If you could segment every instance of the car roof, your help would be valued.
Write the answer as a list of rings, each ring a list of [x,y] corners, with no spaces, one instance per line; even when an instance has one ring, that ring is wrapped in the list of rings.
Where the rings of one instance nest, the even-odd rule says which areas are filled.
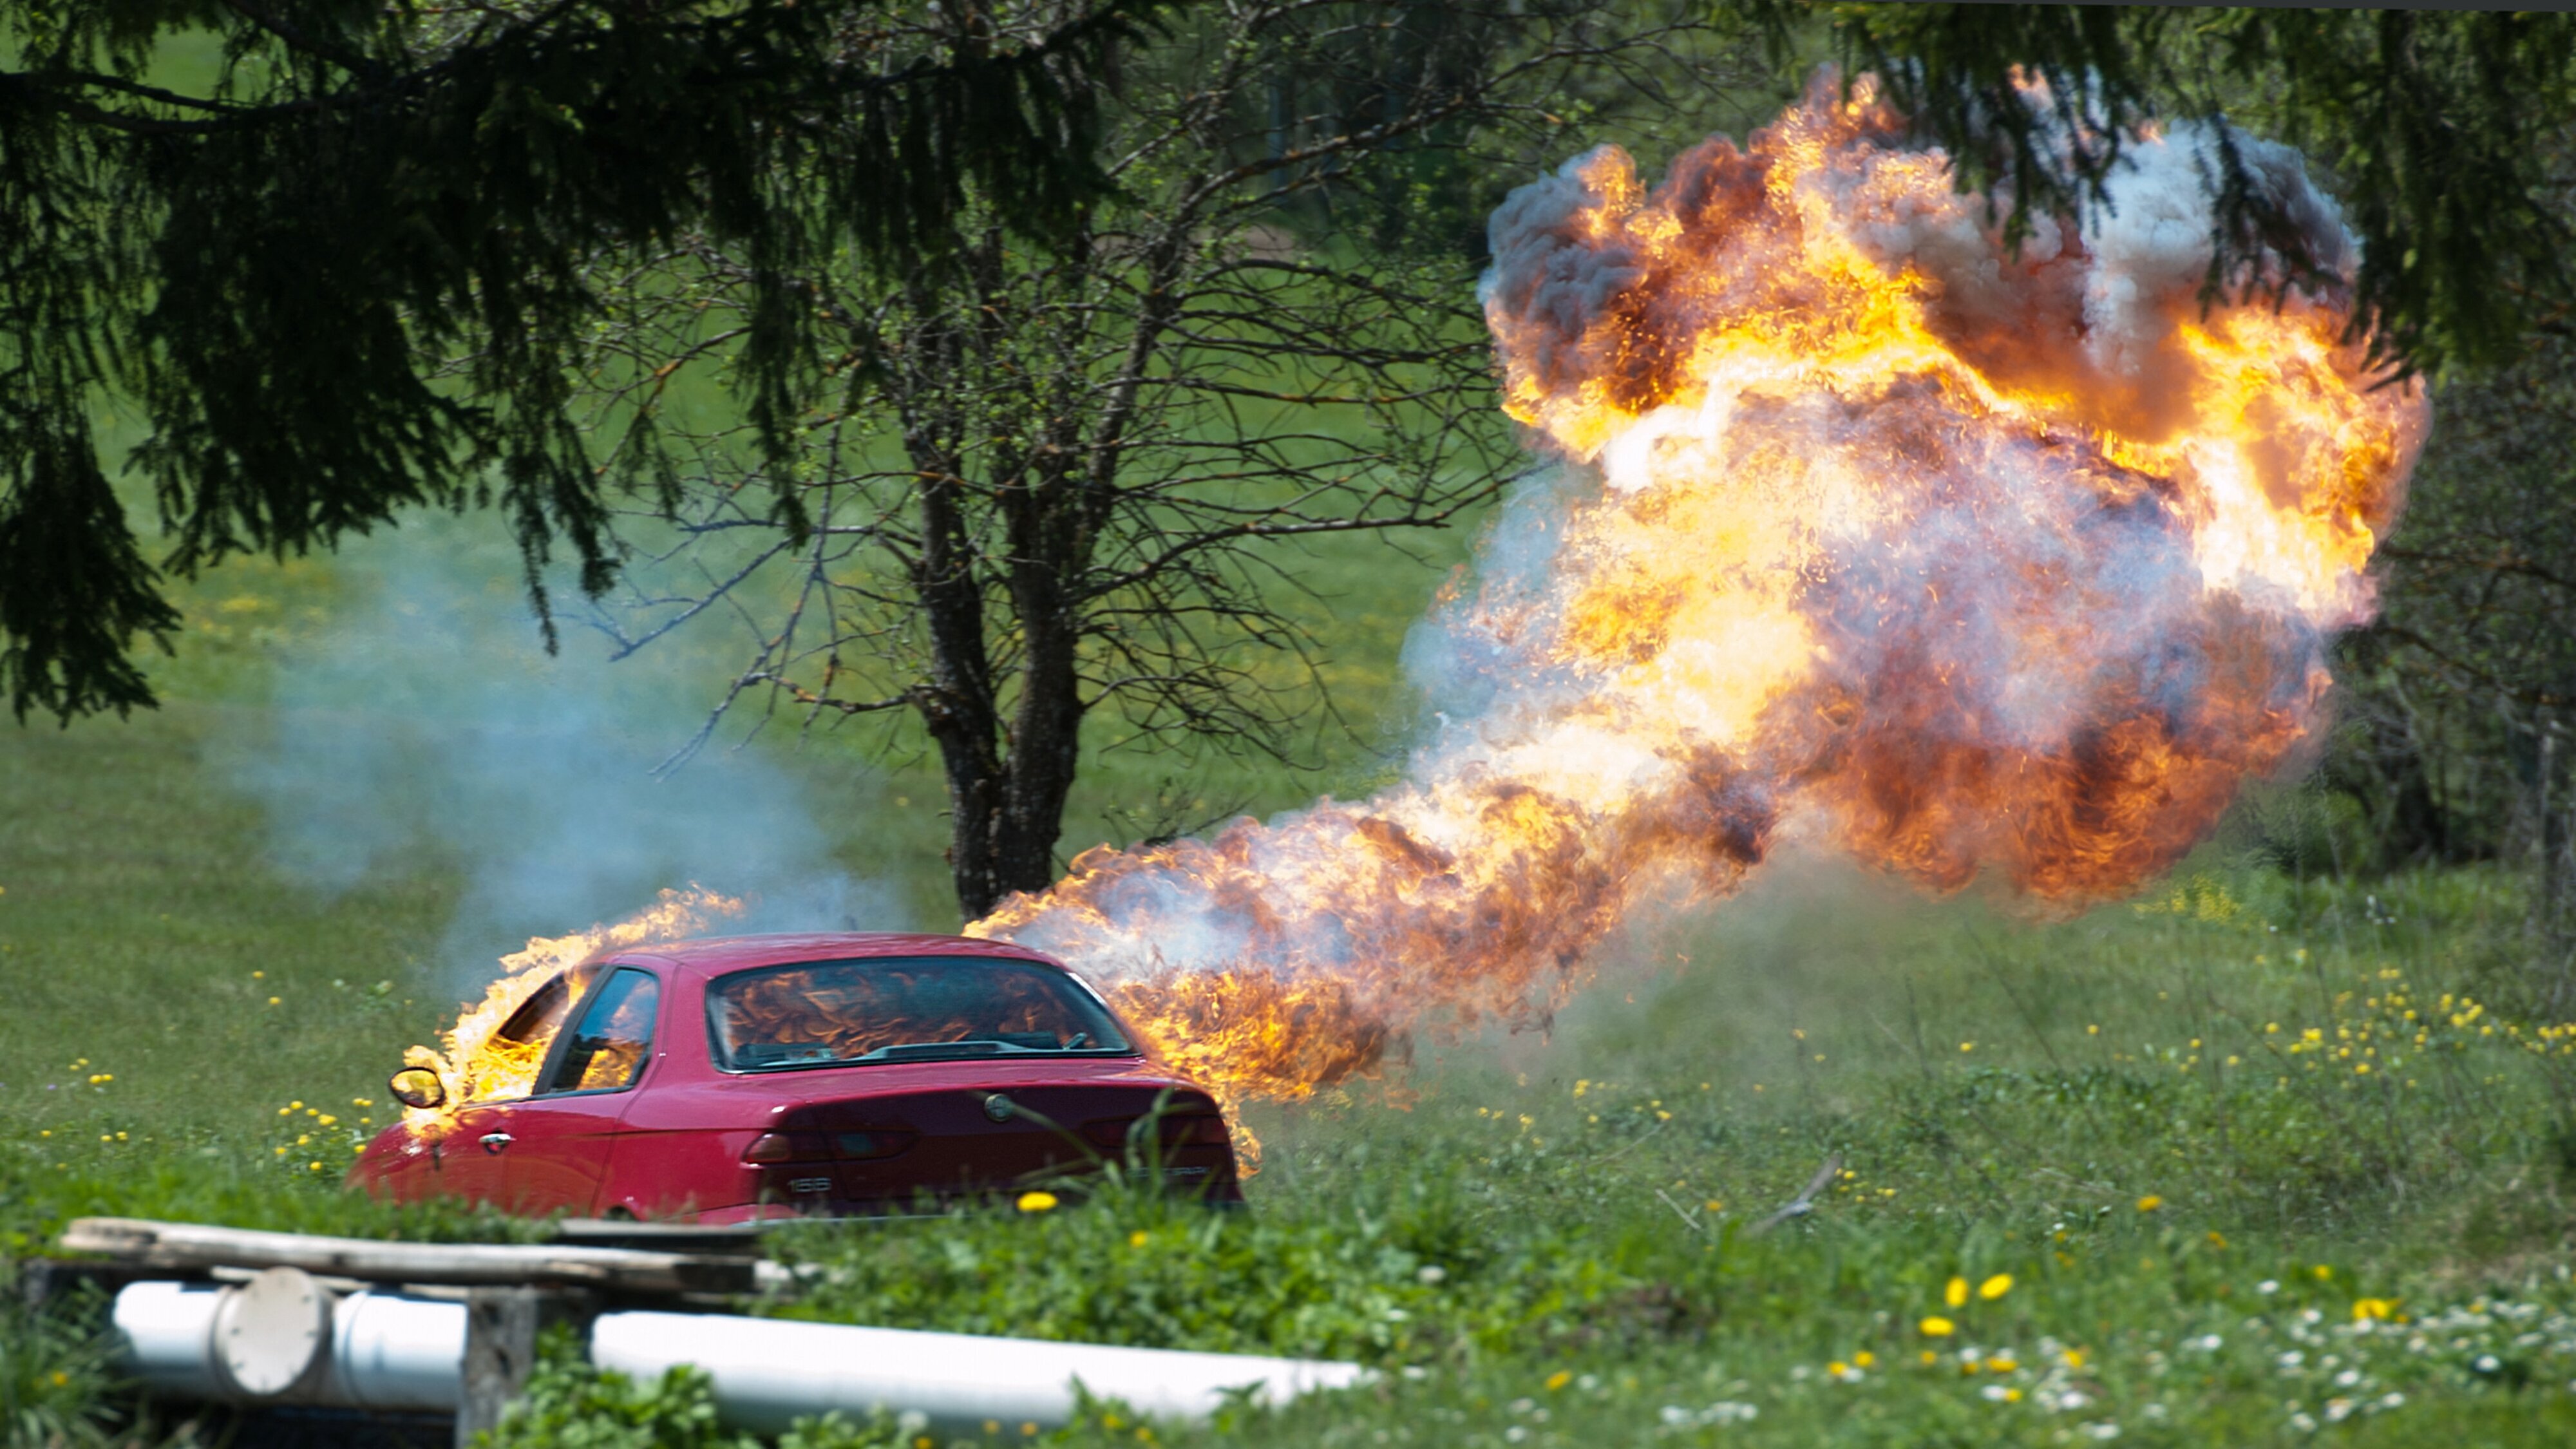
[[[928,933],[849,932],[841,933],[781,933],[695,939],[638,946],[602,956],[604,962],[656,962],[676,968],[684,976],[711,976],[746,968],[852,958],[918,956],[974,957],[1031,962],[1069,971],[1064,963],[1043,953],[1007,942]]]

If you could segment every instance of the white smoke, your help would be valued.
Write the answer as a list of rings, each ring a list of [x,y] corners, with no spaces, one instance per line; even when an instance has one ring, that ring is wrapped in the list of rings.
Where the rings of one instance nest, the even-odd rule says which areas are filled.
[[[660,889],[692,884],[752,899],[742,929],[899,929],[910,925],[893,894],[847,874],[814,817],[810,787],[755,751],[709,748],[675,771],[656,770],[700,728],[712,690],[662,657],[610,664],[604,642],[566,619],[561,653],[546,655],[509,559],[474,552],[458,524],[428,518],[343,551],[334,567],[356,603],[277,660],[258,720],[216,746],[234,781],[266,808],[273,864],[327,896],[379,879],[452,869],[464,880],[440,954],[459,984],[488,978],[495,957],[538,935],[557,935],[648,906]],[[853,810],[871,805],[874,785],[863,778],[842,787]]]

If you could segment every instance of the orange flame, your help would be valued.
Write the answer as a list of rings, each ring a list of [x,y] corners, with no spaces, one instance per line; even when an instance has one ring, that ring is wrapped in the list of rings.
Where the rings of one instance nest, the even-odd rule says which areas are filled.
[[[639,945],[701,934],[713,919],[741,914],[744,902],[693,885],[684,891],[664,889],[656,904],[621,921],[553,938],[532,938],[522,950],[499,959],[504,973],[491,983],[481,1001],[462,1004],[457,1020],[442,1035],[444,1051],[416,1044],[405,1053],[406,1064],[436,1071],[446,1089],[446,1103],[434,1109],[405,1109],[404,1122],[417,1134],[442,1132],[459,1107],[474,1103],[515,1099],[530,1094],[552,1036],[552,1021],[544,1031],[503,1031],[547,984],[565,976],[573,988],[556,1007],[557,1022],[586,977],[577,970],[601,955]]]
[[[2326,640],[2370,614],[2369,557],[2395,519],[2427,414],[2421,390],[2365,374],[2340,286],[2287,287],[2288,258],[2266,254],[2254,277],[2279,297],[2201,306],[2211,227],[2194,151],[2215,133],[2182,125],[2137,138],[2102,217],[2040,219],[2015,253],[1936,151],[1913,150],[1866,76],[1846,101],[1829,76],[1743,150],[1721,137],[1684,154],[1650,196],[1625,153],[1606,147],[1515,193],[1497,214],[1484,302],[1502,365],[1504,406],[1565,462],[1516,500],[1485,545],[1480,587],[1439,605],[1419,653],[1446,713],[1399,787],[1149,850],[1086,852],[1052,891],[1014,898],[968,931],[1052,950],[1094,977],[1168,1056],[1229,1098],[1294,1098],[1374,1066],[1412,1031],[1543,1024],[1633,906],[1724,894],[1789,830],[1938,890],[1989,876],[2042,900],[2082,903],[2131,890],[2202,840],[2247,778],[2282,767],[2323,718]],[[2352,243],[2291,152],[2238,135],[2251,174],[2309,229],[2304,260],[2349,270]]]

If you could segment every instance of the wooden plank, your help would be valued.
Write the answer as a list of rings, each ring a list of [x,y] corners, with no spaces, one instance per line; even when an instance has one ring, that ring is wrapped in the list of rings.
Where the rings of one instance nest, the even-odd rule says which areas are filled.
[[[69,1224],[58,1241],[66,1251],[96,1253],[119,1261],[173,1269],[291,1266],[313,1273],[392,1283],[585,1286],[613,1292],[721,1294],[753,1291],[754,1258],[559,1244],[442,1244],[365,1240],[117,1218],[80,1218]]]
[[[564,1219],[556,1225],[555,1240],[559,1243],[633,1248],[718,1256],[759,1256],[759,1241],[768,1225],[760,1223],[713,1225],[619,1219]]]

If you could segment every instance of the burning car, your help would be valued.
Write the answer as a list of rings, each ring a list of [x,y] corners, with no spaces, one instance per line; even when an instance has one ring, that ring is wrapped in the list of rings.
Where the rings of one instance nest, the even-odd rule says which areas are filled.
[[[1113,1160],[1133,1160],[1213,1202],[1241,1201],[1227,1125],[1209,1094],[1157,1063],[1097,993],[1055,958],[1005,943],[924,934],[760,935],[658,944],[605,952],[534,982],[482,1049],[533,1068],[497,1074],[513,1091],[477,1093],[475,1076],[414,1064],[393,1078],[408,1119],[378,1136],[353,1165],[350,1182],[404,1200],[457,1195],[521,1212],[731,1222],[790,1215],[866,1215],[1050,1184]]]

